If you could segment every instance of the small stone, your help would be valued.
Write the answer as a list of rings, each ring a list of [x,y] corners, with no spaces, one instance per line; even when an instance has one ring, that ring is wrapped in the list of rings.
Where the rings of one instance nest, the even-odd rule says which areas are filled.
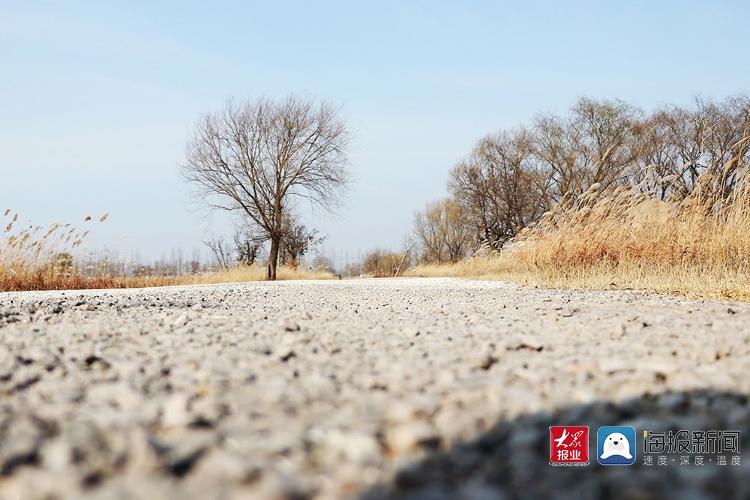
[[[207,397],[194,400],[190,405],[191,418],[190,425],[192,427],[213,428],[221,419],[229,414],[229,406],[212,398]]]
[[[60,472],[65,470],[69,463],[71,452],[70,448],[63,439],[58,438],[50,441],[44,445],[41,455],[42,457],[44,466],[54,472]]]
[[[282,353],[279,359],[283,362],[287,362],[291,359],[296,357],[296,354],[294,350],[288,349],[283,352]]]
[[[498,360],[498,358],[494,356],[492,352],[488,352],[481,356],[479,364],[479,368],[486,371],[490,369]]]
[[[178,436],[169,440],[153,439],[151,443],[153,448],[166,470],[172,475],[179,477],[183,477],[192,471],[197,463],[215,442],[216,438],[214,434],[210,431],[193,431]]]
[[[289,332],[297,332],[301,330],[301,326],[297,323],[295,322],[287,321],[282,323],[284,331]]]
[[[211,449],[204,454],[194,466],[192,473],[196,477],[204,479],[218,480],[222,482],[243,482],[249,479],[251,472],[241,458],[220,449]]]
[[[36,463],[40,458],[39,450],[42,443],[42,435],[39,430],[32,422],[30,418],[15,417],[7,426],[5,430],[2,445],[0,448],[0,476],[12,474],[18,467]]]
[[[143,398],[140,393],[134,390],[128,385],[124,383],[104,383],[97,384],[87,390],[87,398],[91,401],[106,401],[108,404],[121,410],[131,410],[139,408],[143,401]]]
[[[540,352],[543,350],[544,346],[539,340],[533,337],[529,336],[525,336],[513,345],[512,350],[528,350]]]
[[[376,439],[371,435],[359,432],[343,432],[339,430],[333,430],[325,436],[323,445],[339,456],[337,461],[343,458],[344,460],[353,462],[363,466],[374,466],[380,463],[381,459],[381,452],[380,447]]]
[[[386,430],[386,442],[390,451],[396,455],[401,455],[422,448],[433,449],[437,448],[440,442],[440,438],[431,425],[423,421],[415,421],[394,426]]]
[[[177,393],[169,396],[162,406],[161,423],[163,427],[177,427],[186,426],[190,421],[190,416],[187,410],[188,400],[188,395],[181,393]]]
[[[181,313],[175,320],[173,324],[175,327],[179,327],[184,326],[190,321],[189,317],[187,313]]]

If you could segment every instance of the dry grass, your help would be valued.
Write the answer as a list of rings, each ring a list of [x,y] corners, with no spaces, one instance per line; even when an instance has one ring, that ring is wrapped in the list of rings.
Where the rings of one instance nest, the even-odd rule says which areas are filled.
[[[719,182],[707,174],[703,175],[696,190],[687,199],[660,201],[641,186],[602,191],[595,185],[575,200],[565,200],[551,212],[546,213],[539,223],[522,231],[512,248],[496,256],[469,259],[452,265],[423,265],[409,271],[411,276],[454,276],[495,278],[516,281],[537,286],[594,289],[635,289],[682,294],[693,297],[708,297],[750,300],[750,181],[745,168],[737,171],[737,183],[730,195],[722,195]]]
[[[88,233],[80,231],[71,225],[55,223],[46,228],[40,226],[20,227],[19,214],[7,209],[2,214],[3,231],[0,235],[0,291],[33,289],[66,288],[81,284],[83,278],[74,274],[71,252],[81,245]]]
[[[207,273],[203,273],[192,276],[185,276],[182,284],[213,284],[239,282],[262,281],[266,279],[266,270],[265,266],[242,266],[223,271]],[[277,269],[277,280],[321,280],[334,279],[337,277],[333,273],[326,271],[310,271],[299,268],[294,269],[286,266],[279,266]]]
[[[54,290],[73,290],[119,288],[140,288],[184,284],[178,277],[149,276],[138,277],[126,276],[113,277],[115,276],[91,277],[78,275],[68,276],[49,276],[44,274],[21,276],[0,276],[0,292],[7,291]]]
[[[682,295],[693,298],[714,298],[750,300],[750,274],[738,275],[734,270],[717,268],[706,269],[692,266],[670,267],[640,263],[601,263],[590,267],[561,269],[549,264],[527,265],[510,255],[470,258],[455,264],[431,264],[421,265],[409,270],[405,275],[416,277],[466,277],[517,282],[529,286],[548,288],[571,288],[587,290],[641,290]]]
[[[19,214],[6,210],[2,214],[3,231],[0,235],[0,291],[87,289],[116,288],[134,288],[194,284],[207,284],[266,280],[266,271],[264,266],[239,267],[224,271],[174,276],[116,276],[105,274],[90,276],[78,271],[72,254],[83,242],[88,232],[79,231],[71,225],[53,224],[46,229],[39,226],[19,230]],[[315,272],[281,266],[277,272],[278,280],[306,279],[332,279],[336,276],[329,272]],[[102,223],[107,219],[108,213],[97,219]],[[91,221],[92,217],[86,216],[85,222]]]
[[[265,267],[242,267],[223,271],[202,273],[193,275],[171,276],[101,276],[91,277],[79,275],[66,276],[50,275],[45,272],[20,276],[6,276],[0,275],[0,291],[55,290],[69,290],[123,288],[138,288],[183,285],[234,283],[266,280]],[[277,280],[324,280],[337,278],[333,273],[322,271],[309,271],[289,268],[282,266],[277,269]]]

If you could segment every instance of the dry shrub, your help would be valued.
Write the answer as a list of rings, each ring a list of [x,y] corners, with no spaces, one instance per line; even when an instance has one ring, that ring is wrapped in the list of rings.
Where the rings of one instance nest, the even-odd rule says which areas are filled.
[[[408,268],[410,264],[408,252],[400,253],[382,249],[374,249],[366,254],[361,263],[361,270],[363,274],[378,278],[387,277],[395,277],[402,273],[403,270]]]

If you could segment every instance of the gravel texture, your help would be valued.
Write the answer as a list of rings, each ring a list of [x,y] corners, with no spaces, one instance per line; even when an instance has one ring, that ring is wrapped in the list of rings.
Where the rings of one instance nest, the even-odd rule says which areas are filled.
[[[639,429],[732,429],[744,431],[745,449],[750,445],[750,304],[699,301],[629,292],[590,292],[531,289],[495,282],[442,279],[386,279],[238,284],[155,289],[0,294],[0,500],[48,498],[392,498],[541,498],[545,496],[635,498],[750,498],[750,459],[744,449],[739,466],[598,467],[554,468],[547,463],[549,424],[632,425]]]

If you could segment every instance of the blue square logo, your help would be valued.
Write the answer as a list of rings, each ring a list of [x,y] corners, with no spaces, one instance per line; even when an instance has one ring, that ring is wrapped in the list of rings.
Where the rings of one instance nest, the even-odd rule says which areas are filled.
[[[636,435],[634,427],[624,426],[603,426],[598,429],[597,434],[597,460],[600,465],[631,465],[635,463],[636,459]]]

